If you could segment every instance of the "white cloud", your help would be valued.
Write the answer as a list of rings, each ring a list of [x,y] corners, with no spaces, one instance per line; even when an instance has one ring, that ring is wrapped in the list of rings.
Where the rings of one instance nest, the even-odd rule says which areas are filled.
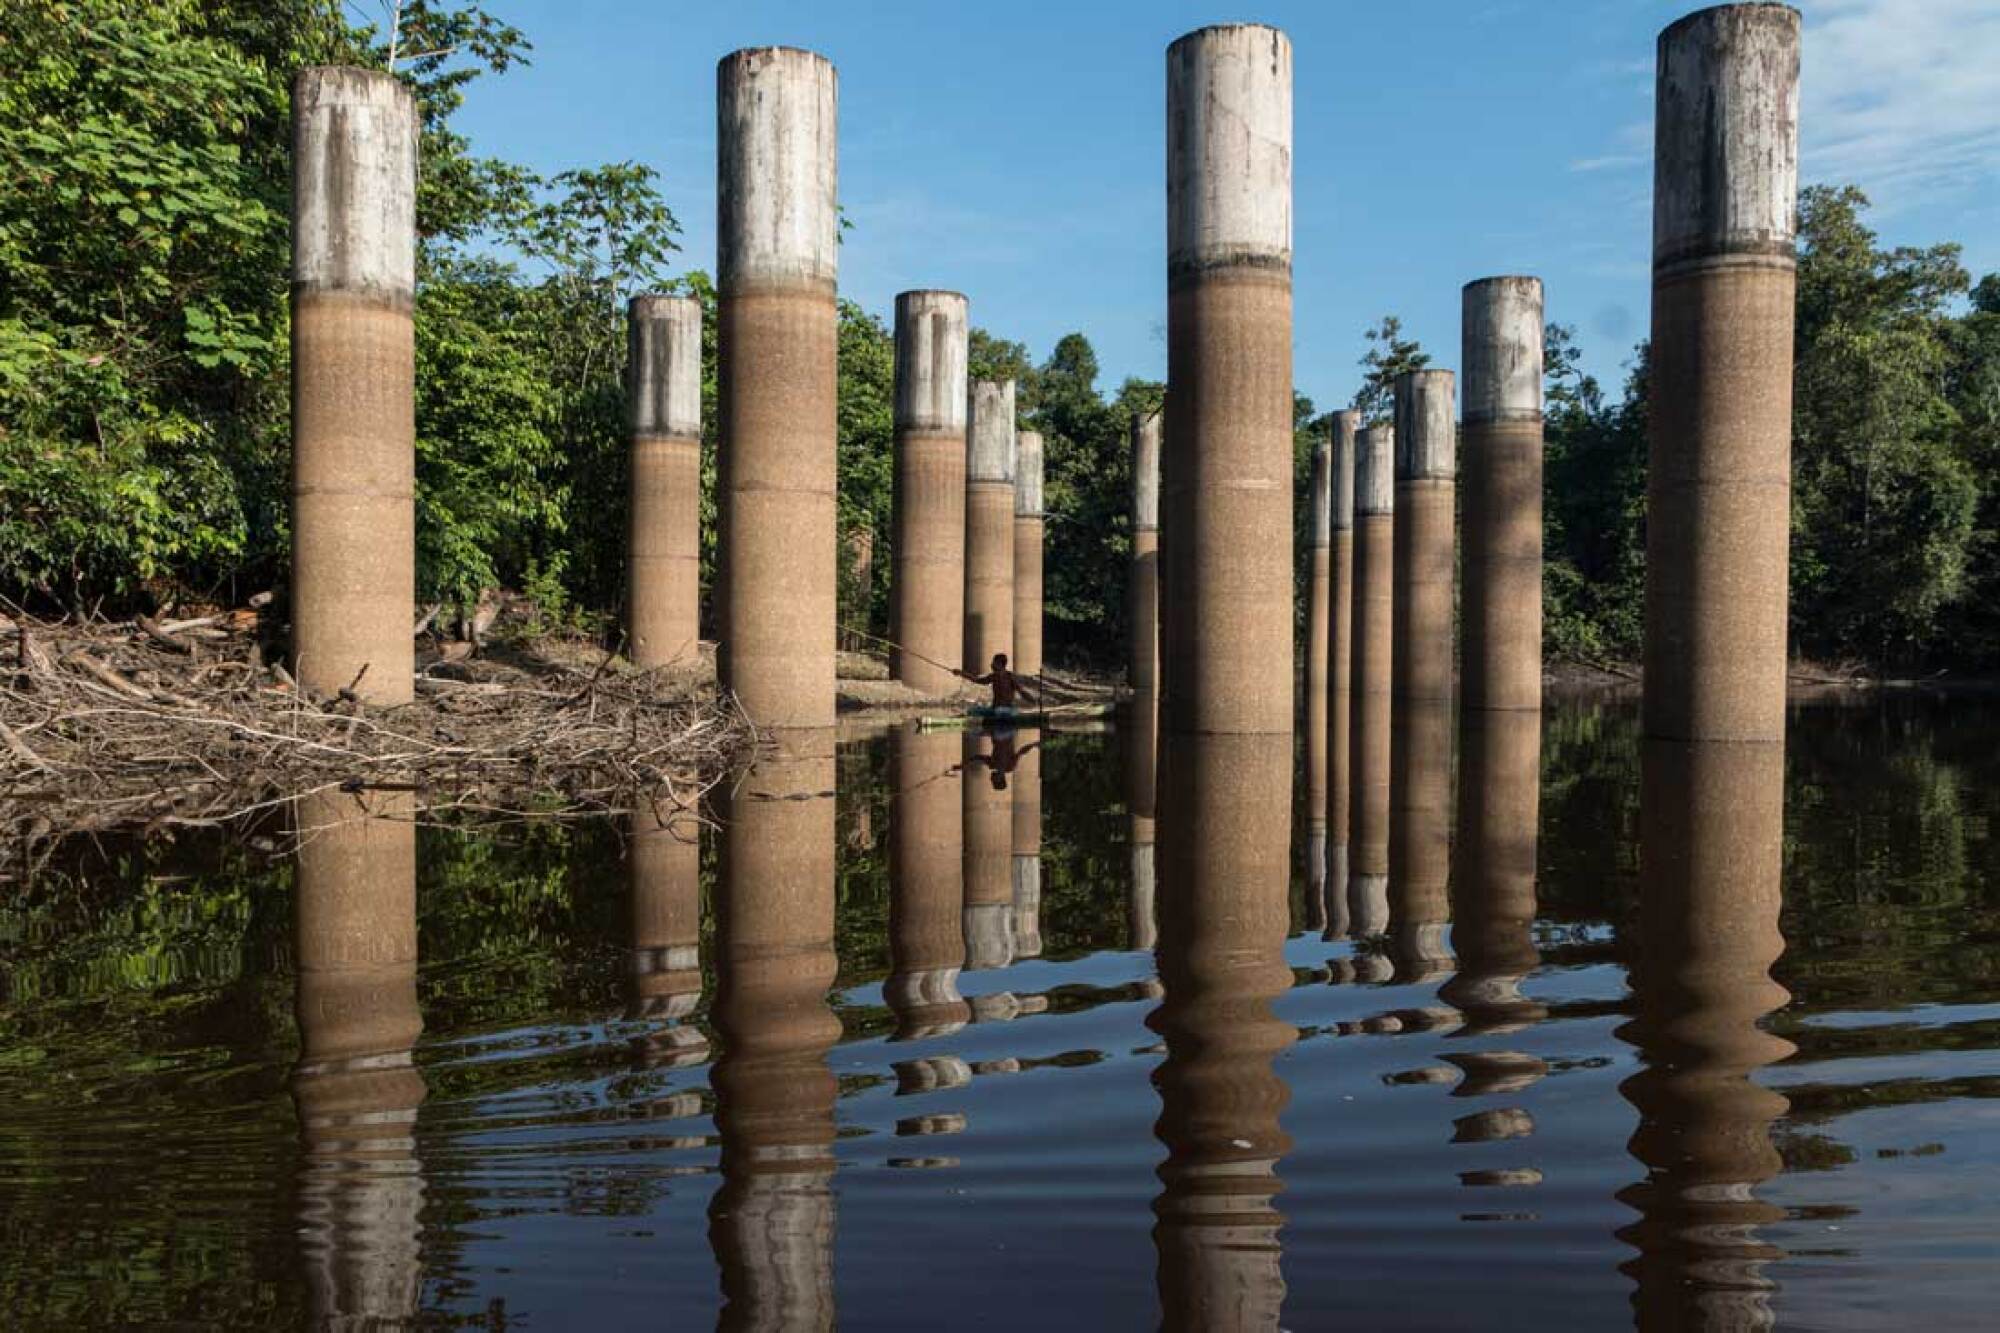
[[[1816,0],[1806,6],[1801,88],[1802,175],[1811,182],[1859,182],[1886,211],[1917,196],[1955,192],[2000,173],[2000,7],[1991,0]]]

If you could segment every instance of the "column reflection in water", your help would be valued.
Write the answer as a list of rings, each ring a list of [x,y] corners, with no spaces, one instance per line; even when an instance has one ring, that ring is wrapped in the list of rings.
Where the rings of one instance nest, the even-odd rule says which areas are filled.
[[[1015,957],[1020,958],[1039,958],[1043,949],[1039,916],[1041,893],[1041,784],[1042,752],[1040,746],[1032,744],[1019,748],[1017,763],[1010,784],[1013,791],[1011,829],[1011,891],[1015,928]]]
[[[1158,969],[1165,995],[1148,1024],[1163,1037],[1167,1056],[1153,1077],[1162,1102],[1156,1130],[1167,1151],[1155,1207],[1159,1289],[1167,1328],[1277,1329],[1285,1291],[1281,1267],[1278,1163],[1291,1143],[1279,1121],[1290,1094],[1273,1061],[1296,1040],[1296,1030],[1273,1014],[1270,1001],[1292,982],[1282,951],[1289,929],[1291,737],[1267,735],[1169,735],[1162,742]]]
[[[1747,1329],[1773,1326],[1772,1281],[1762,1270],[1782,1253],[1757,1235],[1757,1228],[1782,1219],[1783,1209],[1757,1199],[1754,1189],[1783,1168],[1770,1128],[1789,1106],[1784,1096],[1753,1081],[1758,1071],[1792,1053],[1792,1044],[1763,1030],[1759,1022],[1790,999],[1769,973],[1785,947],[1780,928],[1783,815],[1783,745],[1770,743],[1685,743],[1648,740],[1643,757],[1640,932],[1631,975],[1636,1017],[1618,1035],[1639,1048],[1644,1067],[1620,1087],[1641,1117],[1628,1148],[1646,1166],[1647,1177],[1618,1196],[1642,1215],[1619,1234],[1640,1253],[1623,1267],[1635,1283],[1637,1325],[1649,1329]]]
[[[410,1052],[422,1029],[416,986],[415,831],[409,795],[331,793],[300,798],[293,813],[301,839],[295,888],[298,971],[296,1005],[302,1049],[293,1087],[304,1144],[300,1232],[316,1328],[397,1326],[416,1316],[421,1288],[420,1218],[426,1194],[414,1131],[426,1088]]]
[[[963,829],[964,933],[968,970],[1002,969],[1013,961],[1015,943],[1012,871],[1012,785],[1019,749],[1016,734],[975,728],[963,736]]]
[[[1151,950],[1157,942],[1155,907],[1155,812],[1158,741],[1158,699],[1153,693],[1134,694],[1121,730],[1125,737],[1130,878],[1128,904],[1128,947],[1133,950]]]
[[[1451,966],[1452,958],[1444,937],[1450,916],[1452,715],[1449,701],[1415,698],[1397,700],[1391,727],[1390,809],[1388,863],[1389,944],[1398,982],[1414,983],[1434,979]]]
[[[898,730],[894,737],[894,807],[891,814],[890,974],[884,986],[885,999],[896,1019],[896,1037],[907,1040],[957,1031],[970,1015],[957,983],[965,958],[963,923],[963,833],[961,735],[950,731],[924,732],[913,725]]]
[[[836,1083],[826,1056],[842,1029],[826,998],[837,971],[834,941],[836,840],[834,736],[830,732],[778,733],[779,753],[759,763],[720,804],[722,849],[717,913],[717,991],[711,1013],[723,1050],[712,1071],[723,1180],[710,1205],[710,1238],[722,1273],[724,1328],[829,1328],[834,1327],[833,1250],[835,1211],[833,1188]]]
[[[700,959],[701,900],[699,822],[693,811],[646,807],[631,815],[628,830],[633,990],[630,1017],[654,1025],[639,1041],[648,1065],[680,1068],[707,1060],[710,1046],[701,1029],[690,1020],[699,1007],[703,986]]]

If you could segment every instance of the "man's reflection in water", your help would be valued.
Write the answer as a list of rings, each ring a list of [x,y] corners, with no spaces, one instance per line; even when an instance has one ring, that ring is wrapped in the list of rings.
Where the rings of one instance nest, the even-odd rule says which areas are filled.
[[[411,1061],[411,1049],[422,1029],[416,990],[415,831],[409,794],[325,792],[297,800],[293,815],[301,840],[296,875],[297,1015],[302,1047],[293,1085],[304,1144],[300,1230],[316,1328],[367,1328],[403,1323],[416,1315],[421,1288],[420,1217],[426,1195],[414,1132],[426,1085]]]
[[[1133,950],[1152,950],[1157,942],[1155,911],[1155,786],[1158,746],[1158,695],[1147,693],[1133,696],[1121,728],[1125,736],[1126,796],[1130,866],[1127,947]]]
[[[1388,863],[1389,945],[1398,983],[1419,983],[1440,977],[1453,963],[1445,938],[1450,912],[1452,722],[1449,702],[1398,699],[1393,716]]]
[[[913,725],[898,730],[893,737],[894,802],[890,833],[890,922],[891,972],[884,986],[885,1001],[896,1018],[896,1038],[910,1040],[952,1032],[963,1026],[971,1011],[960,993],[958,978],[965,961],[963,859],[962,737],[953,731],[926,732]]]
[[[834,941],[836,837],[834,735],[830,732],[778,734],[779,754],[762,760],[721,803],[722,841],[717,917],[717,991],[711,1014],[723,1049],[712,1070],[723,1180],[710,1205],[710,1238],[720,1267],[725,1304],[719,1325],[733,1329],[826,1329],[834,1326],[833,1250],[835,1207],[832,1186],[836,1083],[826,1055],[842,1030],[826,999],[837,970]]]
[[[1155,1203],[1159,1287],[1166,1327],[1180,1329],[1277,1329],[1285,1292],[1281,1266],[1278,1162],[1290,1145],[1278,1119],[1290,1096],[1272,1061],[1296,1040],[1296,1030],[1272,1014],[1270,1000],[1287,989],[1292,978],[1282,952],[1289,928],[1291,741],[1287,736],[1165,736],[1161,753],[1161,868],[1158,967],[1165,995],[1148,1024],[1163,1037],[1167,1056],[1153,1076],[1162,1104],[1156,1131],[1168,1151],[1159,1173],[1164,1188]]]
[[[1017,958],[1037,958],[1043,949],[1040,925],[1041,873],[1041,785],[1042,752],[1039,743],[1017,749],[1012,783],[1011,872]]]
[[[1649,1173],[1618,1196],[1642,1215],[1619,1234],[1640,1253],[1623,1267],[1636,1283],[1637,1325],[1650,1329],[1743,1329],[1772,1327],[1771,1282],[1762,1269],[1782,1253],[1757,1237],[1757,1228],[1782,1218],[1782,1210],[1755,1197],[1754,1187],[1782,1169],[1769,1127],[1789,1107],[1785,1097],[1752,1081],[1757,1071],[1793,1052],[1791,1044],[1760,1029],[1760,1020],[1790,999],[1769,973],[1784,947],[1780,926],[1784,763],[1782,745],[1647,741],[1643,761],[1641,829],[1642,874],[1638,940],[1630,972],[1637,1016],[1618,1035],[1638,1047],[1644,1067],[1620,1088],[1642,1117],[1628,1147]]]
[[[964,932],[968,970],[1003,969],[1015,958],[1015,932],[1013,878],[1013,793],[1010,785],[1023,750],[1012,728],[978,728],[963,735]]]
[[[693,811],[650,805],[635,812],[628,821],[632,966],[631,1018],[651,1024],[651,1029],[638,1040],[643,1061],[649,1066],[674,1068],[697,1064],[709,1058],[709,1042],[699,1027],[690,1020],[699,1007],[703,986],[700,962],[700,860],[699,821]]]

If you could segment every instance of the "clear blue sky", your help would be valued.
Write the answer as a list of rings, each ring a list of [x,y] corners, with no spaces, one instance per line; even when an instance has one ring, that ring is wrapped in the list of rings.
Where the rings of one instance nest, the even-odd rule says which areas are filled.
[[[1098,349],[1107,389],[1128,375],[1164,378],[1164,47],[1179,34],[1209,22],[1250,19],[1287,30],[1295,48],[1295,382],[1324,409],[1352,396],[1368,323],[1393,311],[1444,367],[1457,365],[1460,285],[1491,273],[1527,272],[1545,278],[1549,317],[1576,326],[1589,368],[1614,388],[1648,320],[1653,52],[1658,29],[1698,5],[1675,0],[1276,0],[1248,10],[1169,0],[1023,0],[1002,4],[821,0],[489,0],[534,41],[533,65],[474,85],[461,123],[478,149],[547,170],[629,158],[651,164],[684,228],[682,266],[714,270],[714,64],[735,47],[786,43],[825,53],[840,71],[841,198],[853,225],[842,255],[841,291],[886,318],[896,291],[935,286],[967,292],[975,322],[1044,356],[1058,336],[1081,329]],[[2000,4],[1992,0],[1805,0],[1803,180],[1860,182],[1875,199],[1874,223],[1890,243],[1962,242],[1974,275],[2000,268]]]

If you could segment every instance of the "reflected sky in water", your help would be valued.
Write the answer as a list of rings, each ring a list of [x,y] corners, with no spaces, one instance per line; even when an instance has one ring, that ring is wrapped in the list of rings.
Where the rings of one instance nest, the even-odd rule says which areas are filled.
[[[411,825],[405,797],[321,795],[287,816],[313,835],[288,859],[221,838],[60,847],[0,905],[0,1295],[12,1323],[384,1324],[442,1318],[473,1326],[1052,1327],[1784,1327],[1975,1326],[1989,1315],[2000,1144],[2000,709],[1903,699],[1796,709],[1788,748],[1643,746],[1626,703],[1564,701],[1540,716],[1404,715],[1383,752],[1391,769],[1331,775],[1389,811],[1358,847],[1314,811],[1302,756],[1287,740],[1158,738],[1144,713],[1100,734],[798,736],[704,810],[485,836]]]

